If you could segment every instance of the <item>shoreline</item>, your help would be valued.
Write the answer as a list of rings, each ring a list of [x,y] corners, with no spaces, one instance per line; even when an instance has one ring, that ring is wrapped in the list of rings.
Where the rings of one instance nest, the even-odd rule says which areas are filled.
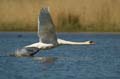
[[[67,35],[67,33],[74,34],[80,34],[78,33],[83,34],[120,34],[120,32],[55,32],[58,34],[62,33],[66,33]],[[37,31],[0,31],[0,33],[37,33]]]

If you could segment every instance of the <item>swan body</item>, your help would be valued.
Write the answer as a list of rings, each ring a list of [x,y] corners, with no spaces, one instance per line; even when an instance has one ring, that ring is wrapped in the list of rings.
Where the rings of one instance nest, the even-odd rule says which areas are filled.
[[[24,48],[18,49],[16,50],[15,55],[16,56],[33,56],[40,50],[46,50],[51,48],[56,47],[59,45],[85,45],[96,44],[92,41],[78,42],[67,41],[62,39],[57,38],[57,36],[55,30],[55,24],[54,26],[49,10],[50,12],[49,8],[42,8],[38,17],[38,33],[39,41],[40,42],[29,45],[22,47]]]
[[[39,43],[35,43],[30,45],[25,46],[26,48],[31,47],[35,47],[41,49],[45,49],[50,48],[54,46],[53,44],[46,44],[41,42],[37,42]]]

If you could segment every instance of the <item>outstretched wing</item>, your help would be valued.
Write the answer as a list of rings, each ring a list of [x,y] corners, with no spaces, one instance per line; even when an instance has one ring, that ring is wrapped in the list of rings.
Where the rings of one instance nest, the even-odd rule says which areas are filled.
[[[49,12],[49,8],[42,8],[39,15],[38,20],[38,34],[40,41],[40,42],[44,43],[57,45],[57,38],[54,25],[50,14]]]
[[[10,56],[22,57],[25,57],[34,56],[40,49],[36,47],[24,47],[20,49],[18,49],[14,52],[16,53],[10,54]]]

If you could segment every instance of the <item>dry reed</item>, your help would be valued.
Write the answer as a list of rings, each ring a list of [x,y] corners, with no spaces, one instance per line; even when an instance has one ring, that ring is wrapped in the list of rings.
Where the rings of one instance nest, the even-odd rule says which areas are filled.
[[[51,10],[51,14],[53,19],[56,26],[57,31],[77,32],[83,31],[92,32],[103,32],[101,31],[108,32],[120,32],[120,8],[119,10],[120,4],[120,0],[36,0],[1,0],[0,3],[0,31],[36,31],[37,29],[37,17],[39,14],[40,8],[44,6],[50,6]]]

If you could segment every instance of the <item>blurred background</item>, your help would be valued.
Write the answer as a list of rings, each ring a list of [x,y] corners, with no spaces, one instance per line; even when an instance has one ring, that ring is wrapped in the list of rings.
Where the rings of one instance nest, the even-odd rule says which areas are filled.
[[[41,7],[48,6],[50,7],[51,13],[52,18],[56,26],[57,33],[58,32],[120,32],[120,0],[0,0],[0,31],[37,31],[37,18],[39,14]]]

